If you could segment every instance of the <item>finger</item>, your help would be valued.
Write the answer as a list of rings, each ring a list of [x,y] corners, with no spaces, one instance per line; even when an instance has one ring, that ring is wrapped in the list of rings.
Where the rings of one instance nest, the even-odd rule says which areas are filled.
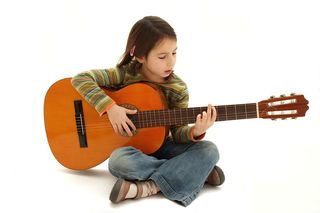
[[[111,123],[112,126],[114,131],[115,131],[116,134],[119,134],[117,126],[115,124]]]
[[[200,123],[201,121],[201,114],[198,114],[196,118],[196,123]]]
[[[209,103],[207,110],[208,121],[210,122],[212,118],[212,109],[210,104]]]
[[[129,114],[135,114],[137,111],[138,110],[134,110],[126,109],[126,113]]]
[[[206,121],[207,119],[207,113],[204,111],[203,110],[202,116],[202,120]]]
[[[217,112],[215,107],[213,105],[212,108],[212,120],[215,121],[217,116]]]
[[[124,131],[121,124],[119,125],[117,125],[118,133],[120,133],[120,135],[124,135]]]
[[[125,122],[122,126],[125,131],[125,133],[129,136],[133,136],[132,132],[131,131],[126,123]]]
[[[130,129],[131,127],[131,131],[135,132],[136,130],[136,128],[132,121],[129,119],[128,118],[127,123],[129,126]]]

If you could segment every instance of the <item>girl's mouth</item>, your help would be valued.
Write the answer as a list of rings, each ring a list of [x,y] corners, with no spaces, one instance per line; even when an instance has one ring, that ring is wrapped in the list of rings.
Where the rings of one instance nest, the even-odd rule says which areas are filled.
[[[172,70],[166,70],[165,72],[166,74],[170,74],[174,71]]]

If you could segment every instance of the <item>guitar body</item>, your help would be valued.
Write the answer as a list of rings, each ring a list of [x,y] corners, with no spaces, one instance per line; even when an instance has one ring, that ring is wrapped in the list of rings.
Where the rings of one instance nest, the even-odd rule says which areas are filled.
[[[120,136],[115,133],[110,123],[106,114],[100,116],[94,108],[83,98],[79,94],[72,86],[70,77],[56,82],[49,89],[46,95],[44,105],[44,116],[45,126],[48,142],[51,150],[56,159],[65,167],[76,170],[85,170],[100,164],[108,158],[113,150],[125,146],[133,146],[148,154],[155,152],[162,144],[167,134],[167,127],[162,127],[142,128],[137,130],[137,133],[131,137]],[[115,91],[103,90],[119,105],[135,107],[139,111],[165,109],[166,103],[164,98],[158,88],[148,84],[139,83],[130,85],[122,89]],[[80,122],[85,124],[85,130],[80,126],[79,117],[75,115],[80,103],[83,113]],[[85,132],[85,137],[80,138],[79,134]],[[81,145],[81,140],[85,143],[85,145]]]

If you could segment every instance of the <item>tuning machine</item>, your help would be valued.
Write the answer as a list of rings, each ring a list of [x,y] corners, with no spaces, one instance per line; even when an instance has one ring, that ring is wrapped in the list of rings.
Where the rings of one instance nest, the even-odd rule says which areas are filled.
[[[282,97],[286,97],[286,95],[285,94],[282,94],[278,97],[284,98]],[[269,97],[271,98],[269,99],[273,99],[277,97],[273,95]],[[296,94],[294,93],[289,94],[292,96]]]

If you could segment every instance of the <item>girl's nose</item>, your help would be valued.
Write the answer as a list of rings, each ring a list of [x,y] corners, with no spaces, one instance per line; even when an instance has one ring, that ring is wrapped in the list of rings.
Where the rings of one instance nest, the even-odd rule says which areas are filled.
[[[175,64],[175,60],[176,60],[174,56],[170,55],[172,56],[168,57],[167,65],[171,68],[173,68],[173,67]]]

